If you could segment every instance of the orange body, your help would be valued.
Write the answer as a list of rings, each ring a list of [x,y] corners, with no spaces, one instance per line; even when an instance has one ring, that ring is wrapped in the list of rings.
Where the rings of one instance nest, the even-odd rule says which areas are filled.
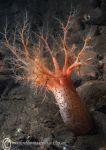
[[[91,116],[90,116],[86,107],[81,100],[75,89],[72,84],[71,81],[66,78],[61,78],[60,80],[59,78],[58,84],[57,82],[55,87],[55,81],[53,82],[54,84],[52,88],[51,86],[51,91],[52,91],[54,95],[60,110],[60,113],[62,117],[65,124],[71,128],[74,132],[74,133],[79,134],[83,134],[87,133],[92,129],[92,125]]]

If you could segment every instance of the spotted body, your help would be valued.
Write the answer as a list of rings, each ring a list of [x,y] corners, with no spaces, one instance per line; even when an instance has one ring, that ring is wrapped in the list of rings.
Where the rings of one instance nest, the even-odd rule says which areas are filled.
[[[59,110],[64,122],[67,126],[71,127],[72,130],[77,134],[84,134],[88,132],[92,129],[92,123],[91,118],[85,105],[80,99],[80,98],[75,89],[72,85],[72,83],[66,79],[64,79],[58,88],[53,88],[52,91],[54,95],[58,106],[59,106]]]

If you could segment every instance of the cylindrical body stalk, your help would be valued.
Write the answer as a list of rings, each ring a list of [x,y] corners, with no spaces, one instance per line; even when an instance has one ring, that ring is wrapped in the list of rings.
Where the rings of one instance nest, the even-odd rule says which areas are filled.
[[[60,81],[60,85],[52,89],[52,91],[54,95],[56,100],[59,107],[60,113],[63,119],[64,123],[68,126],[77,134],[84,134],[89,132],[92,128],[92,124],[91,117],[85,105],[81,100],[78,94],[72,84],[71,82],[66,79],[61,79]]]

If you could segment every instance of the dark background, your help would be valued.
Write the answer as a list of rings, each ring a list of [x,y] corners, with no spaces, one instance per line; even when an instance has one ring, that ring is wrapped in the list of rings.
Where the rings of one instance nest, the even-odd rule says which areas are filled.
[[[10,23],[14,23],[14,18],[15,20],[16,16],[22,16],[23,12],[27,11],[30,17],[30,19],[33,25],[42,25],[45,19],[51,18],[55,16],[56,17],[64,18],[65,17],[69,14],[69,12],[73,10],[73,8],[77,10],[79,13],[79,17],[82,18],[83,18],[85,14],[88,15],[89,13],[90,17],[90,23],[95,24],[105,24],[106,20],[106,5],[105,0],[86,0],[88,1],[82,0],[0,0],[0,28],[1,30],[4,26],[6,22],[6,18]]]
[[[86,73],[84,77],[82,78],[75,77],[75,85],[80,96],[82,100],[84,100],[92,113],[92,116],[95,122],[95,126],[96,132],[94,132],[84,136],[75,136],[64,124],[59,113],[59,111],[53,96],[49,93],[48,93],[45,101],[43,103],[43,94],[36,95],[34,90],[28,83],[24,85],[17,82],[9,76],[7,70],[0,71],[0,141],[9,136],[13,141],[26,142],[26,141],[33,142],[39,141],[46,142],[56,141],[60,142],[64,142],[64,145],[55,146],[49,145],[44,149],[47,150],[65,150],[102,150],[101,147],[106,147],[106,0],[0,0],[0,32],[2,32],[8,22],[10,34],[12,33],[10,28],[25,18],[26,11],[27,13],[31,24],[31,28],[36,31],[36,27],[42,27],[45,22],[50,22],[50,28],[58,30],[58,26],[55,23],[53,19],[56,17],[65,21],[70,12],[77,10],[77,17],[76,19],[77,29],[75,33],[70,39],[79,47],[81,43],[80,44],[79,40],[84,41],[82,40],[84,33],[87,35],[90,29],[96,31],[93,38],[95,39],[95,41],[91,57],[95,56],[95,60],[96,64],[94,67],[82,68],[82,72]],[[19,146],[13,146],[11,150],[41,150],[40,146]],[[2,63],[4,58],[5,49],[0,46],[0,67],[2,67]],[[0,45],[2,45],[2,34],[0,34]],[[0,150],[2,150],[2,145],[0,142]],[[81,37],[76,33],[80,32]],[[73,27],[76,28],[76,26]]]

